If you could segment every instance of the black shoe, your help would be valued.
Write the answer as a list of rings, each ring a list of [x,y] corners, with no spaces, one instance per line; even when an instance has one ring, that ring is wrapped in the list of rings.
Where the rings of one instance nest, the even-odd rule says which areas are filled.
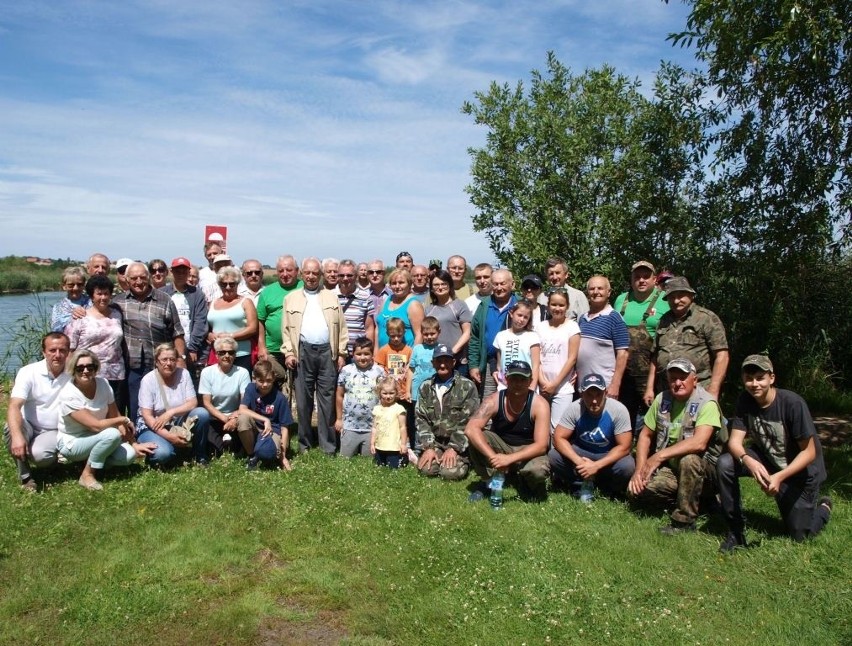
[[[818,504],[820,506],[825,506],[827,509],[830,515],[832,511],[833,507],[832,499],[828,496],[824,496],[819,499]]]
[[[475,503],[484,500],[490,496],[490,488],[486,483],[482,482],[474,486],[468,498],[468,502]]]
[[[743,533],[730,532],[725,539],[720,545],[719,552],[726,554],[732,553],[737,549],[741,549],[747,547],[747,544]]]
[[[253,456],[248,459],[246,466],[247,471],[253,471],[257,469],[259,464],[259,457]]]
[[[205,458],[198,458],[195,460],[195,464],[197,467],[205,469],[209,467],[209,461]]]
[[[696,526],[695,522],[689,523],[681,523],[673,520],[670,525],[659,528],[660,533],[664,535],[670,536],[686,532],[696,532]]]
[[[38,489],[36,481],[32,477],[28,477],[20,482],[20,485],[23,490],[30,493],[37,493]]]

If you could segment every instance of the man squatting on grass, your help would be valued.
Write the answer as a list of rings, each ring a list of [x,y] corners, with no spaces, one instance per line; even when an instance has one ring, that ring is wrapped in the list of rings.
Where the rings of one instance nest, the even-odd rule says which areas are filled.
[[[819,497],[819,487],[826,477],[821,444],[806,404],[800,396],[790,391],[776,388],[773,364],[767,356],[755,354],[746,358],[742,365],[742,379],[745,389],[737,401],[727,452],[720,457],[717,466],[722,511],[731,532],[720,547],[720,551],[729,552],[746,545],[744,533],[745,524],[738,478],[752,475],[766,495],[774,497],[790,537],[797,541],[817,535],[829,520],[833,503],[828,496]],[[743,443],[747,437],[752,444],[746,449]]]

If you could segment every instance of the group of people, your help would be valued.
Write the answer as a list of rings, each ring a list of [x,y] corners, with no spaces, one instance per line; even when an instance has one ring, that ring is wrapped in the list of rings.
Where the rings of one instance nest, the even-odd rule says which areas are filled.
[[[100,253],[62,275],[67,296],[53,309],[53,331],[43,339],[44,360],[20,369],[12,392],[5,436],[24,489],[36,490],[29,463],[42,467],[56,459],[85,462],[79,484],[100,490],[99,470],[143,459],[162,466],[181,454],[203,467],[213,455],[230,450],[245,456],[249,470],[265,464],[289,469],[289,427],[296,424],[299,452],[317,447],[329,455],[368,455],[389,468],[413,464],[423,475],[462,481],[472,468],[479,480],[469,488],[472,503],[488,496],[493,475],[506,474],[524,499],[544,499],[548,489],[565,489],[589,503],[597,492],[672,508],[665,534],[694,530],[700,511],[719,507],[731,531],[719,548],[727,553],[747,544],[738,478],[749,475],[775,500],[790,535],[797,540],[818,534],[831,516],[832,501],[818,492],[826,476],[820,441],[805,403],[796,393],[776,388],[774,367],[766,355],[750,355],[741,366],[744,389],[728,424],[717,401],[730,363],[725,330],[717,315],[695,303],[695,291],[685,277],[659,272],[644,259],[632,265],[630,289],[614,299],[606,276],[591,276],[582,291],[571,286],[567,262],[554,256],[544,266],[548,288],[537,274],[523,277],[517,290],[512,272],[483,263],[473,266],[474,288],[466,283],[467,262],[459,255],[418,266],[408,252],[400,252],[390,273],[381,261],[277,258],[276,281],[264,287],[262,263],[248,259],[237,269],[220,244],[205,244],[206,266],[196,269],[188,259],[116,262],[117,287],[110,281],[110,261]]]

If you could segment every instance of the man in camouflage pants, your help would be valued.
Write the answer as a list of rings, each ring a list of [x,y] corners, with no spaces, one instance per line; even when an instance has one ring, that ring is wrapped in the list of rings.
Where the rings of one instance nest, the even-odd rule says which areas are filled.
[[[661,533],[668,534],[695,530],[695,521],[699,512],[699,502],[703,491],[711,492],[714,487],[715,466],[724,440],[721,433],[721,413],[717,399],[697,383],[696,368],[688,359],[680,357],[670,361],[666,368],[669,388],[657,396],[645,416],[644,424],[636,445],[636,470],[628,485],[628,494],[639,499],[666,505],[675,500],[675,508],[671,515],[671,524],[661,528]]]
[[[443,344],[438,344],[433,353],[432,363],[436,374],[421,385],[415,411],[417,439],[422,452],[417,465],[419,471],[423,476],[438,477],[448,480],[462,480],[468,475],[469,463],[467,454],[468,442],[463,429],[480,404],[475,383],[454,371],[455,361],[452,350]]]

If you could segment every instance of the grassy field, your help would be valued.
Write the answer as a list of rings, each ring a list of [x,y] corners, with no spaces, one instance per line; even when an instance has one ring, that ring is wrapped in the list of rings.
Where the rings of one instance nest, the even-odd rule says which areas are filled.
[[[848,568],[852,530],[849,518],[852,451],[846,447],[826,451],[835,516],[817,540],[797,545],[783,537],[773,502],[744,480],[752,548],[724,558],[716,553],[723,529],[717,520],[702,519],[698,533],[673,537],[658,535],[663,516],[635,514],[623,503],[597,499],[589,508],[563,494],[552,494],[544,504],[523,504],[510,488],[504,509],[494,513],[486,503],[468,504],[466,485],[423,480],[411,468],[396,472],[375,468],[366,460],[330,459],[315,452],[295,460],[293,472],[246,472],[242,463],[225,456],[206,470],[185,467],[166,473],[139,467],[108,474],[102,495],[86,491],[75,484],[79,467],[60,467],[34,496],[20,491],[7,453],[0,467],[0,644],[590,644],[852,644],[852,577]]]

